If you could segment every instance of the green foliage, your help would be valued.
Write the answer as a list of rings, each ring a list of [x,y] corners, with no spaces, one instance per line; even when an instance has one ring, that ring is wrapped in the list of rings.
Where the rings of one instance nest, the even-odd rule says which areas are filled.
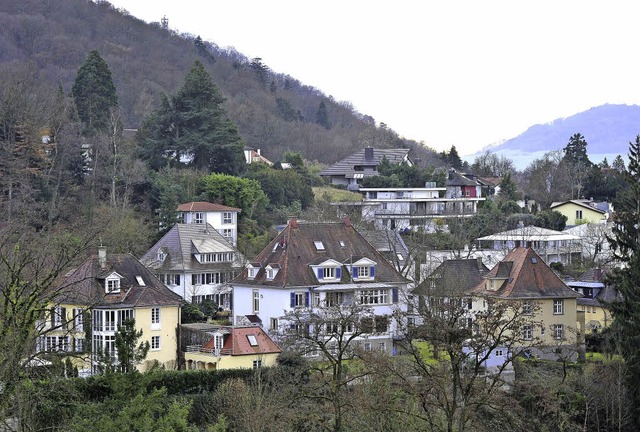
[[[118,371],[124,373],[132,372],[136,369],[137,365],[145,359],[150,348],[149,341],[137,343],[143,334],[143,330],[136,330],[135,323],[135,319],[125,319],[122,323],[115,334],[115,344],[117,352],[118,362]]]
[[[564,230],[566,226],[567,217],[561,213],[557,211],[548,209],[537,213],[534,220],[534,225],[540,227],[560,231]]]
[[[457,170],[461,170],[463,166],[463,162],[454,144],[448,153],[444,151],[440,154],[441,158],[446,165]]]
[[[96,49],[92,50],[79,68],[72,88],[72,92],[78,115],[88,134],[106,130],[110,120],[111,110],[119,104],[114,83],[108,66]]]
[[[331,123],[329,119],[327,108],[323,99],[319,105],[316,114],[316,123],[321,126],[328,130],[332,127]]]
[[[522,198],[522,194],[518,190],[516,183],[512,180],[511,172],[507,172],[503,177],[500,183],[500,188],[499,197],[501,201],[516,201]]]
[[[141,147],[141,155],[153,170],[158,170],[164,166],[188,166],[220,173],[235,174],[242,172],[244,168],[243,143],[234,124],[226,118],[226,114],[222,106],[224,99],[201,62],[196,61],[192,69],[186,76],[182,86],[175,95],[163,97],[160,105],[147,119],[138,137]]]
[[[313,192],[303,176],[295,169],[283,170],[278,170],[262,164],[252,164],[245,175],[247,178],[255,180],[259,182],[261,188],[267,196],[269,200],[269,208],[272,210],[279,207],[289,207],[297,201],[304,210],[313,202]]]
[[[211,174],[202,178],[202,190],[203,195],[208,201],[220,203],[225,205],[242,209],[241,217],[245,217],[258,220],[262,217],[269,202],[269,199],[262,189],[259,182],[251,179],[235,177],[230,175],[222,174]]]
[[[206,316],[197,304],[186,302],[181,306],[181,322],[184,324],[202,322],[206,320]]]
[[[426,182],[433,182],[441,186],[445,184],[444,173],[436,174],[431,166],[423,168],[417,165],[410,166],[406,164],[392,164],[385,157],[377,167],[379,175],[377,176],[366,177],[362,183],[362,187],[425,187]]]
[[[589,159],[587,153],[587,148],[588,144],[585,139],[579,132],[570,137],[569,141],[563,150],[564,154],[563,161],[567,162],[572,165],[576,165],[586,169],[593,165]]]
[[[623,265],[619,268],[615,269],[609,277],[607,283],[612,284],[621,296],[621,300],[611,303],[611,308],[614,319],[612,326],[614,331],[618,336],[617,340],[618,344],[617,349],[626,361],[626,376],[627,384],[630,389],[634,388],[640,380],[640,353],[637,342],[640,337],[640,292],[638,288],[640,284],[640,228],[638,222],[640,218],[640,134],[635,141],[629,143],[629,165],[625,173],[626,187],[618,195],[615,205],[616,211],[614,215],[613,236],[608,239],[614,257]],[[640,393],[632,391],[633,420],[636,425],[640,424]]]

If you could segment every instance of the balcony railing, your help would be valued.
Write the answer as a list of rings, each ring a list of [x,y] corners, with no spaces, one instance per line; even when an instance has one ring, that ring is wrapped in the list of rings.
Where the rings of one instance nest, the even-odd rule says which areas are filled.
[[[205,348],[201,345],[190,345],[186,347],[186,352],[196,352],[204,354],[208,354],[213,356],[230,355],[232,354],[232,350],[228,348],[224,349],[215,349]]]

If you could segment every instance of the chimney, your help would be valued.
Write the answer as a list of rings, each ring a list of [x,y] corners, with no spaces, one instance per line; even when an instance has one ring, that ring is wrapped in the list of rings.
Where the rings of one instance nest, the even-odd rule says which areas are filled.
[[[289,226],[292,228],[296,228],[298,227],[297,218],[293,217],[289,219]]]
[[[480,273],[484,272],[483,271],[482,265],[483,265],[482,257],[478,257],[476,258],[477,262],[477,266]]]
[[[372,161],[374,158],[374,149],[371,147],[365,147],[365,160],[368,161]]]
[[[257,149],[257,153],[260,157],[261,153],[261,149]]]
[[[351,224],[350,218],[347,216],[346,216],[343,218],[343,222],[346,227],[349,227],[353,226]]]
[[[100,246],[98,249],[98,261],[101,268],[101,269],[105,269],[106,267],[106,247]]]

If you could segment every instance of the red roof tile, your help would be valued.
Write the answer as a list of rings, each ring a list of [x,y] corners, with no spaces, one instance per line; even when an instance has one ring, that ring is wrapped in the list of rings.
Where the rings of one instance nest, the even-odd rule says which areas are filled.
[[[189,202],[187,203],[183,203],[178,206],[177,211],[184,212],[199,211],[203,212],[224,211],[241,211],[241,209],[222,205],[221,204],[206,202]]]

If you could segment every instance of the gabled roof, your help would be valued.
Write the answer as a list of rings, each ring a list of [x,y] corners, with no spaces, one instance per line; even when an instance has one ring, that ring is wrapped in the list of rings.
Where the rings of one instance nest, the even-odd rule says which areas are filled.
[[[241,258],[236,248],[214,228],[209,224],[175,224],[164,236],[143,255],[141,262],[148,267],[154,270],[179,271],[202,270],[228,265],[228,263],[211,263],[201,264],[194,258],[193,253],[224,253],[231,252],[236,254],[236,262],[240,262]],[[167,255],[163,261],[158,260],[157,253],[160,248]]]
[[[98,256],[94,255],[90,257],[74,271],[67,276],[60,286],[60,295],[54,300],[58,303],[85,305],[96,307],[115,307],[122,308],[179,305],[182,303],[182,297],[172,292],[161,282],[139,261],[132,254],[108,254],[103,267],[100,263]],[[116,272],[121,277],[120,292],[105,294],[104,277]],[[140,277],[144,285],[140,284],[137,277]]]
[[[360,234],[354,229],[348,221],[341,223],[305,223],[292,220],[287,227],[276,236],[257,256],[252,262],[260,263],[261,269],[253,279],[247,279],[247,269],[231,283],[236,284],[259,285],[287,288],[292,287],[311,287],[319,285],[315,275],[310,265],[315,265],[330,259],[334,260],[345,265],[355,262],[362,257],[366,257],[376,262],[376,269],[375,282],[380,283],[402,284],[407,282],[383,256]],[[264,268],[268,264],[279,264],[281,268],[273,280],[267,280]],[[324,249],[318,250],[313,242],[322,241]],[[348,282],[348,271],[344,270],[343,275],[344,282]]]
[[[456,171],[452,169],[447,172],[446,186],[479,186],[479,183],[464,176]]]
[[[554,202],[550,205],[550,209],[554,209],[566,205],[571,204],[576,205],[583,208],[594,211],[595,212],[604,215],[606,214],[606,212],[596,207],[594,207],[590,205],[585,202],[578,200],[567,200],[569,201],[559,202]]]
[[[482,263],[481,259],[453,259],[443,261],[414,291],[414,293],[426,295],[436,293],[447,295],[455,295],[463,293],[479,284],[483,280],[483,276],[489,272],[489,269]],[[436,287],[431,287],[432,281]]]
[[[582,296],[570,288],[555,273],[538,255],[531,247],[519,247],[511,250],[504,259],[489,272],[478,285],[468,291],[469,294],[490,297],[514,299],[560,298],[578,298]],[[495,290],[487,289],[487,279],[497,279],[503,282],[501,286]]]
[[[363,148],[320,172],[320,176],[340,176],[344,175],[348,177],[353,177],[354,172],[354,166],[376,166],[385,158],[390,162],[395,164],[403,162],[408,156],[409,149],[380,149],[376,148],[372,149],[373,155],[371,159],[365,158],[365,149]],[[366,175],[378,175],[371,173],[363,173]]]
[[[563,232],[553,230],[534,226],[527,226],[505,231],[476,239],[482,241],[514,241],[519,240],[524,242],[545,241],[580,240],[580,237]]]
[[[200,201],[198,202],[189,202],[180,204],[177,209],[178,212],[223,212],[234,211],[238,212],[242,209],[230,207],[215,203],[205,202]]]

